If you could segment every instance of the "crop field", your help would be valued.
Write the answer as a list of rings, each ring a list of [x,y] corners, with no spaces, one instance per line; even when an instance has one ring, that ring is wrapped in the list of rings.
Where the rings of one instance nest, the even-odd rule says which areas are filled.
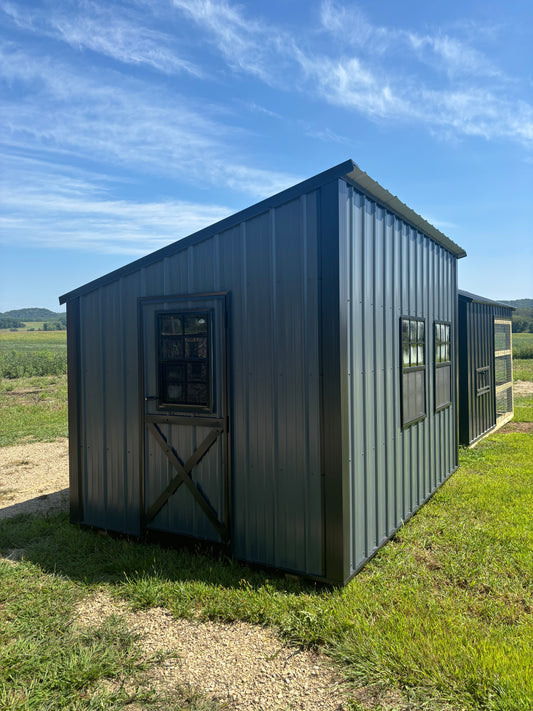
[[[49,332],[25,331],[15,332],[0,332],[0,378],[15,379],[23,377],[38,376],[61,375],[66,374],[67,366],[66,331]]]

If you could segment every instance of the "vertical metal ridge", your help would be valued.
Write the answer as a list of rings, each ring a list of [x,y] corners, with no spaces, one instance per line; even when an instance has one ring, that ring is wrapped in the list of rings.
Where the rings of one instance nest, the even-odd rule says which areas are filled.
[[[350,340],[347,350],[351,378],[349,408],[351,462],[348,456],[353,489],[351,499],[351,570],[356,571],[428,497],[452,471],[454,440],[449,436],[454,406],[438,413],[434,412],[434,365],[433,324],[435,320],[452,320],[454,258],[423,234],[374,204],[370,196],[360,196],[355,187],[348,194],[350,208],[344,207],[351,244],[346,250],[346,257],[351,267],[349,330]],[[411,315],[424,319],[426,330],[426,418],[407,428],[401,426],[401,407],[400,316]]]

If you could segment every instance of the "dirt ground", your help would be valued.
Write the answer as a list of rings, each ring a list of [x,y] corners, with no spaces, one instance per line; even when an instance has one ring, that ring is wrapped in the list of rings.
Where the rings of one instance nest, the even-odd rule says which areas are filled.
[[[533,395],[533,382],[529,381],[524,381],[518,380],[513,382],[513,389],[514,397],[517,397],[529,395]]]
[[[0,520],[24,513],[45,513],[53,511],[66,510],[68,503],[68,439],[60,439],[53,442],[41,442],[0,448]]]
[[[260,711],[288,709],[316,711],[340,711],[346,708],[347,689],[324,655],[284,644],[272,630],[243,623],[224,624],[174,619],[167,610],[157,608],[132,614],[126,604],[114,603],[104,592],[83,601],[77,612],[78,624],[97,625],[109,614],[125,616],[130,629],[140,635],[145,655],[150,658],[156,651],[171,652],[170,656],[151,673],[150,684],[160,693],[169,694],[179,686],[189,686],[218,701],[225,709]],[[0,448],[0,520],[24,513],[43,514],[68,509],[68,440],[62,439],[49,443],[39,443]],[[5,557],[15,564],[25,554],[22,549],[6,552]]]

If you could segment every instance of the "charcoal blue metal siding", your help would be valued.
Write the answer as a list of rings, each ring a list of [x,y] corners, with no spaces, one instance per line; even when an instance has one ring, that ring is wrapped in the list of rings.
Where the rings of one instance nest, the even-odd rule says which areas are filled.
[[[473,444],[494,429],[497,425],[496,398],[497,385],[495,375],[496,365],[494,327],[495,319],[512,320],[512,308],[466,292],[459,292],[458,298],[459,382],[459,442],[464,445]],[[485,382],[480,380],[480,373],[484,369],[486,372],[486,387],[481,387]]]
[[[137,300],[142,298],[229,291],[231,296],[230,314],[232,471],[233,549],[235,557],[321,576],[322,564],[318,328],[317,196],[313,191],[263,213],[79,297],[82,386],[78,405],[82,436],[83,523],[134,534],[140,534],[142,430],[140,410]],[[210,537],[200,523],[202,515],[191,501],[181,507],[171,501],[156,521],[166,531],[169,518],[186,517],[180,530],[192,526],[199,537]],[[172,470],[154,442],[147,456],[158,458],[160,477],[146,494],[150,497],[172,477]],[[199,465],[208,493],[211,486],[209,469],[221,454],[213,449]],[[179,445],[187,452],[194,444],[179,440]],[[198,517],[197,526],[187,519]]]
[[[340,289],[341,314],[346,314],[345,322],[347,351],[342,361],[347,398],[348,466],[348,490],[351,508],[349,535],[350,550],[348,573],[354,573],[434,491],[456,468],[455,394],[450,406],[435,413],[434,382],[433,324],[437,321],[455,322],[456,280],[456,257],[353,186],[341,181],[339,194],[340,212],[340,260],[344,270]],[[400,319],[403,315],[423,319],[426,325],[426,418],[409,427],[402,428],[401,410]],[[453,380],[456,366],[452,365]]]

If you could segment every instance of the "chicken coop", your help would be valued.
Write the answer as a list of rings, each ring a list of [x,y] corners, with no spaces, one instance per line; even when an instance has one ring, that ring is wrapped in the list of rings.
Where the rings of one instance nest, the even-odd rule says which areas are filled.
[[[465,291],[460,290],[458,294],[459,394],[459,433],[460,443],[464,445],[472,445],[487,434],[509,421],[513,416],[512,336],[512,315],[514,308]]]

